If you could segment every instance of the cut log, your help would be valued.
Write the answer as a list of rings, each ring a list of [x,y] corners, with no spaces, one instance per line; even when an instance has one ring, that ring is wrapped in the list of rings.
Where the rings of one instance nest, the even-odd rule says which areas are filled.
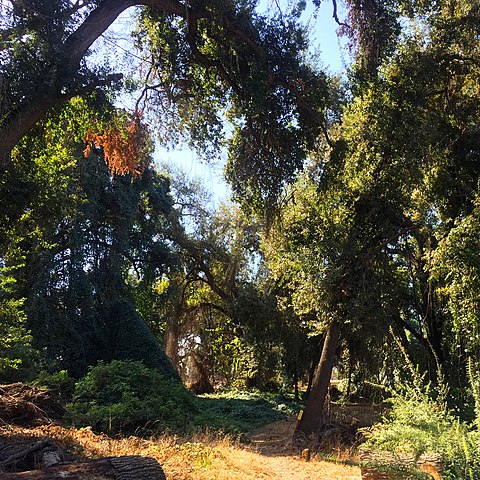
[[[41,467],[50,467],[55,464],[69,460],[73,460],[69,454],[62,451],[59,445],[49,440],[44,440],[33,442],[34,439],[28,442],[8,443],[0,438],[0,471],[15,472],[29,471]]]
[[[62,462],[62,459],[58,451],[47,451],[43,454],[42,459],[42,467],[46,468],[51,467]]]
[[[156,460],[152,458],[137,456],[124,456],[122,457],[113,457],[59,464],[40,470],[34,470],[16,473],[1,473],[1,480],[117,480],[167,480],[162,468]]]
[[[5,468],[11,466],[17,462],[18,460],[26,458],[30,454],[38,451],[50,445],[47,441],[40,441],[29,447],[25,448],[23,444],[18,444],[16,451],[7,457],[8,458],[1,459],[0,464],[0,471]]]

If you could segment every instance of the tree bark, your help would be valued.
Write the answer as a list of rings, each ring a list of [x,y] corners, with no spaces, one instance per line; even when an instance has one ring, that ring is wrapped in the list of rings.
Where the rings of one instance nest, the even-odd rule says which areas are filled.
[[[340,331],[340,325],[337,321],[333,321],[330,325],[327,331],[319,363],[316,369],[310,394],[307,400],[303,414],[297,426],[295,433],[302,432],[307,435],[318,430],[321,425],[323,414],[323,410],[327,394],[333,368],[336,350],[338,343]]]
[[[34,470],[16,473],[1,473],[1,480],[117,480],[166,480],[163,470],[157,461],[152,458],[136,456],[118,457],[106,458],[70,463],[58,464],[54,466],[40,470]]]
[[[293,375],[294,391],[294,395],[295,401],[299,401],[299,393],[298,384],[299,380],[298,375],[298,363],[297,358],[295,358]]]
[[[180,372],[180,363],[178,351],[179,337],[179,331],[178,318],[175,314],[171,324],[167,330],[166,335],[166,340],[165,351],[170,360],[177,371]]]
[[[308,378],[306,391],[304,395],[304,400],[308,399],[311,391],[316,369],[320,360],[321,355],[323,347],[324,338],[318,338],[318,342],[315,346],[313,354],[311,360],[309,368]]]

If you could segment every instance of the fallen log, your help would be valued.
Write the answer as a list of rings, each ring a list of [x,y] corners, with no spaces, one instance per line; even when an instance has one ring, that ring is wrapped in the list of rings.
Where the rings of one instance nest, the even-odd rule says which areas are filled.
[[[70,461],[74,459],[68,453],[63,451],[57,443],[47,439],[33,442],[34,438],[29,441],[18,441],[10,443],[4,437],[0,437],[0,471],[15,472],[30,471],[41,467],[50,467],[61,462]]]
[[[1,480],[167,480],[162,468],[156,460],[148,457],[134,456],[123,456],[121,457],[112,457],[74,462],[70,463],[60,463],[50,467],[39,470],[34,470],[15,473],[11,473],[1,472]]]

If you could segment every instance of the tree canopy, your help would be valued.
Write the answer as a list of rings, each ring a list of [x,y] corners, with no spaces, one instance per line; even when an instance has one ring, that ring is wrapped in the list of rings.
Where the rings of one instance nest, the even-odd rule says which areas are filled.
[[[478,376],[480,343],[478,311],[479,283],[479,60],[480,10],[476,1],[344,0],[345,18],[340,21],[336,0],[331,5],[341,33],[349,37],[352,63],[344,77],[331,78],[311,54],[311,39],[301,17],[308,5],[303,1],[290,2],[289,7],[261,15],[254,0],[151,0],[33,1],[2,1],[0,71],[0,219],[0,329],[6,334],[0,346],[0,366],[15,366],[24,351],[66,366],[78,377],[99,360],[136,359],[176,377],[160,346],[161,341],[186,381],[196,367],[199,391],[216,383],[295,384],[309,376],[309,399],[298,429],[306,434],[318,430],[333,367],[347,380],[346,392],[373,396],[367,385],[390,386],[403,377],[404,356],[411,357],[434,386],[446,381],[453,393],[449,399],[466,419],[478,399]],[[199,185],[186,182],[178,172],[162,173],[151,164],[154,138],[168,145],[183,139],[207,161],[226,154],[225,174],[240,206],[223,206],[212,212]],[[90,55],[96,41],[123,11],[132,8],[133,38],[142,62],[141,76],[123,85],[122,74],[96,62]],[[130,112],[116,106],[114,99],[135,84],[137,97]]]
[[[187,132],[191,143],[208,155],[217,151],[225,136],[222,125],[225,118],[232,122],[232,133],[228,140],[229,160],[226,172],[240,198],[255,205],[267,198],[272,202],[285,182],[300,168],[308,150],[312,148],[321,132],[327,134],[329,89],[327,77],[307,63],[303,57],[308,47],[306,33],[296,21],[302,8],[293,9],[289,15],[267,18],[255,12],[255,2],[198,1],[188,5],[175,1],[158,1],[105,0],[86,2],[7,2],[2,27],[2,115],[0,148],[3,168],[8,166],[12,150],[22,137],[53,107],[103,86],[118,84],[122,72],[111,73],[88,61],[88,50],[122,12],[135,5],[144,7],[138,14],[137,42],[146,52],[148,60],[144,91],[138,103],[139,109],[147,98],[150,109],[153,105],[163,130],[167,132],[175,125],[174,135]]]

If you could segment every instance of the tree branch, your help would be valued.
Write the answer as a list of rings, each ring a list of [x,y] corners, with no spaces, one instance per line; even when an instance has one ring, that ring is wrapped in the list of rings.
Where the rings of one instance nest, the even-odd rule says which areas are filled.
[[[244,31],[237,28],[232,20],[228,18],[228,16],[224,14],[223,21],[224,25],[228,30],[236,35],[239,39],[243,40],[246,44],[250,46],[260,59],[266,60],[267,56],[267,53],[263,47],[255,41]]]
[[[99,79],[88,84],[81,88],[66,94],[59,94],[56,98],[62,102],[67,101],[74,97],[79,96],[86,95],[93,92],[97,88],[103,86],[110,86],[114,83],[120,81],[123,77],[123,73],[117,73],[108,75],[103,79]]]
[[[333,8],[333,12],[332,16],[338,25],[346,28],[351,29],[351,26],[345,23],[340,21],[338,15],[337,2],[336,0],[332,0]]]
[[[135,5],[153,8],[188,20],[188,31],[186,40],[196,61],[206,68],[215,68],[218,74],[240,99],[244,99],[244,92],[236,80],[228,72],[220,61],[210,58],[199,50],[197,43],[197,21],[201,18],[207,18],[213,22],[222,22],[226,30],[250,47],[253,54],[265,63],[267,81],[274,82],[274,76],[267,63],[267,51],[259,44],[258,33],[252,24],[239,26],[234,15],[228,12],[222,12],[219,19],[216,12],[210,12],[204,8],[192,9],[188,5],[177,0],[100,0],[98,4],[69,36],[57,54],[59,69],[48,90],[40,92],[24,92],[23,103],[13,104],[4,116],[0,128],[0,169],[8,165],[11,150],[18,142],[43,116],[50,108],[75,96],[89,93],[99,86],[108,85],[118,78],[110,76],[103,80],[91,83],[68,93],[61,93],[63,88],[76,77],[80,63],[93,43],[105,32],[122,12]],[[317,118],[328,143],[331,145],[324,116],[309,106],[300,92],[289,83],[285,83],[286,88],[294,95],[298,107]],[[90,1],[77,0],[72,7],[73,15],[79,10],[90,5]],[[12,33],[11,28],[1,32],[2,40]]]
[[[7,166],[10,153],[13,148],[36,124],[47,112],[51,108],[76,96],[85,95],[94,91],[97,87],[104,86],[108,86],[122,78],[122,74],[112,74],[103,79],[92,82],[81,88],[65,94],[56,94],[52,93],[49,98],[45,95],[41,96],[40,99],[32,99],[28,102],[18,106],[13,115],[7,116],[0,128],[0,169]]]
[[[93,3],[92,1],[88,1],[84,2],[83,0],[77,0],[70,8],[66,9],[64,13],[63,14],[63,19],[67,19],[81,10],[87,7]]]
[[[411,325],[406,321],[400,318],[398,320],[401,327],[410,332],[423,346],[427,346],[428,348],[428,343],[426,338],[420,333]]]
[[[121,13],[130,7],[138,3],[134,0],[103,0],[87,17],[77,29],[68,38],[65,43],[63,52],[65,60],[68,60],[70,68],[76,69],[78,65],[91,46],[111,25]]]
[[[303,97],[296,87],[292,82],[280,80],[276,80],[277,84],[287,89],[295,98],[297,106],[299,109],[303,110],[313,117],[317,122],[326,140],[327,144],[331,147],[335,146],[334,145],[330,138],[328,131],[327,124],[325,117],[322,113],[316,110],[309,105],[308,104]]]
[[[8,46],[7,42],[9,38],[13,35],[19,35],[23,33],[24,33],[24,29],[19,27],[10,27],[12,28],[8,28],[0,30],[0,39],[2,43],[0,45],[0,51],[5,50]]]
[[[210,308],[214,310],[216,310],[224,315],[230,319],[232,315],[226,309],[219,305],[215,304],[211,302],[208,302],[204,301],[206,302],[201,302],[195,305],[188,307],[185,311],[186,314],[193,312],[198,309]]]
[[[202,53],[201,53],[196,44],[196,36],[197,28],[196,19],[189,18],[188,31],[186,38],[187,42],[189,45],[194,56],[201,64],[207,68],[215,68],[221,77],[233,90],[240,98],[243,98],[243,92],[237,83],[229,75],[222,64],[217,60],[211,59]]]

